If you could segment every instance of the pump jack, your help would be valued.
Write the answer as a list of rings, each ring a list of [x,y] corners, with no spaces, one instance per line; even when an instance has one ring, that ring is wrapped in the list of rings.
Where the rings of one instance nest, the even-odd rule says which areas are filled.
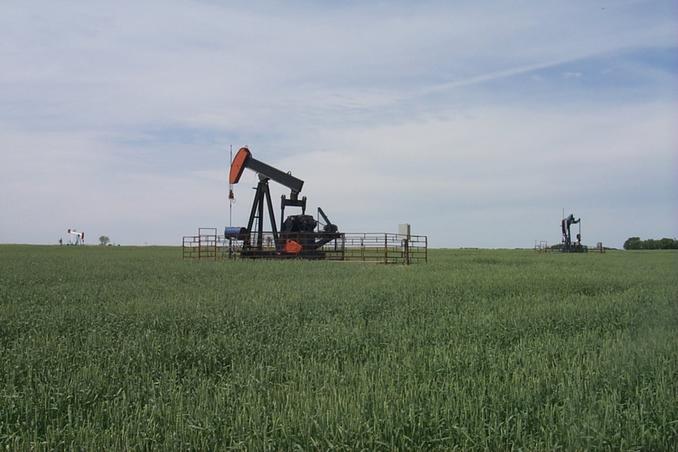
[[[584,252],[588,251],[587,247],[581,244],[581,218],[575,219],[574,215],[571,214],[567,217],[562,219],[561,222],[562,242],[561,251],[566,252]],[[579,231],[576,235],[576,242],[572,243],[570,229],[572,224],[579,224]]]
[[[237,153],[231,164],[229,176],[229,184],[237,184],[246,168],[258,173],[259,180],[246,228],[226,228],[224,236],[243,241],[241,257],[264,257],[275,258],[298,257],[321,259],[325,256],[321,249],[326,244],[341,237],[337,226],[331,223],[323,211],[317,208],[325,223],[322,231],[314,229],[320,224],[310,215],[306,215],[306,197],[298,197],[305,182],[291,175],[253,158],[248,148],[243,147]],[[289,199],[285,194],[281,196],[281,221],[279,231],[275,219],[268,182],[272,180],[290,189]],[[274,249],[264,249],[264,222],[265,208],[268,214],[273,239]],[[285,218],[285,207],[301,207],[301,215],[291,215]],[[256,232],[252,231],[256,225]]]

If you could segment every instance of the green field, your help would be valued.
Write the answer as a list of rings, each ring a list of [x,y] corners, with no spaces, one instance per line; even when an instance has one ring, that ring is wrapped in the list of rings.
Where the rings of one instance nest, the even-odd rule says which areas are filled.
[[[586,255],[538,254],[531,251],[430,251],[429,264],[406,267],[356,263],[284,261],[184,262],[179,248],[0,246],[0,448],[173,449],[488,449],[567,449],[676,450],[678,435],[678,252],[612,252]]]

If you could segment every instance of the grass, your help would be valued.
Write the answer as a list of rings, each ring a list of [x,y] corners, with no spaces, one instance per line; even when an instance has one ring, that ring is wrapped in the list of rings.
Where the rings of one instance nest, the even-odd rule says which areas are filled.
[[[678,426],[678,252],[613,252],[583,255],[539,254],[529,251],[431,251],[429,264],[409,267],[318,262],[183,262],[177,248],[132,248],[0,246],[0,448],[171,449],[442,449],[446,450],[557,449],[676,450]]]

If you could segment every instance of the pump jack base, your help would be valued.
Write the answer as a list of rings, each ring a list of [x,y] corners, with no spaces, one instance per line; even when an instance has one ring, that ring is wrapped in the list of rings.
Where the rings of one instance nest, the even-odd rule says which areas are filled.
[[[561,252],[570,253],[587,253],[588,251],[588,247],[583,245],[571,245],[570,247],[566,247],[564,244],[561,248]]]

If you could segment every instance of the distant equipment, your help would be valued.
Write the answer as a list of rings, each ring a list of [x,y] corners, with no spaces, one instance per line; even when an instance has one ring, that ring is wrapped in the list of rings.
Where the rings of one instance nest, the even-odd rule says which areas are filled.
[[[69,236],[69,240],[68,244],[71,245],[84,245],[85,236],[84,232],[80,232],[75,230],[76,229],[68,229],[67,232]]]
[[[589,249],[581,244],[581,218],[576,219],[572,213],[567,217],[562,219],[561,224],[562,240],[561,251],[566,252],[587,252]],[[572,242],[571,231],[571,226],[577,223],[579,227],[576,236],[576,241]]]
[[[548,242],[544,240],[540,240],[540,241],[535,240],[534,250],[540,252],[547,252],[549,251]]]

